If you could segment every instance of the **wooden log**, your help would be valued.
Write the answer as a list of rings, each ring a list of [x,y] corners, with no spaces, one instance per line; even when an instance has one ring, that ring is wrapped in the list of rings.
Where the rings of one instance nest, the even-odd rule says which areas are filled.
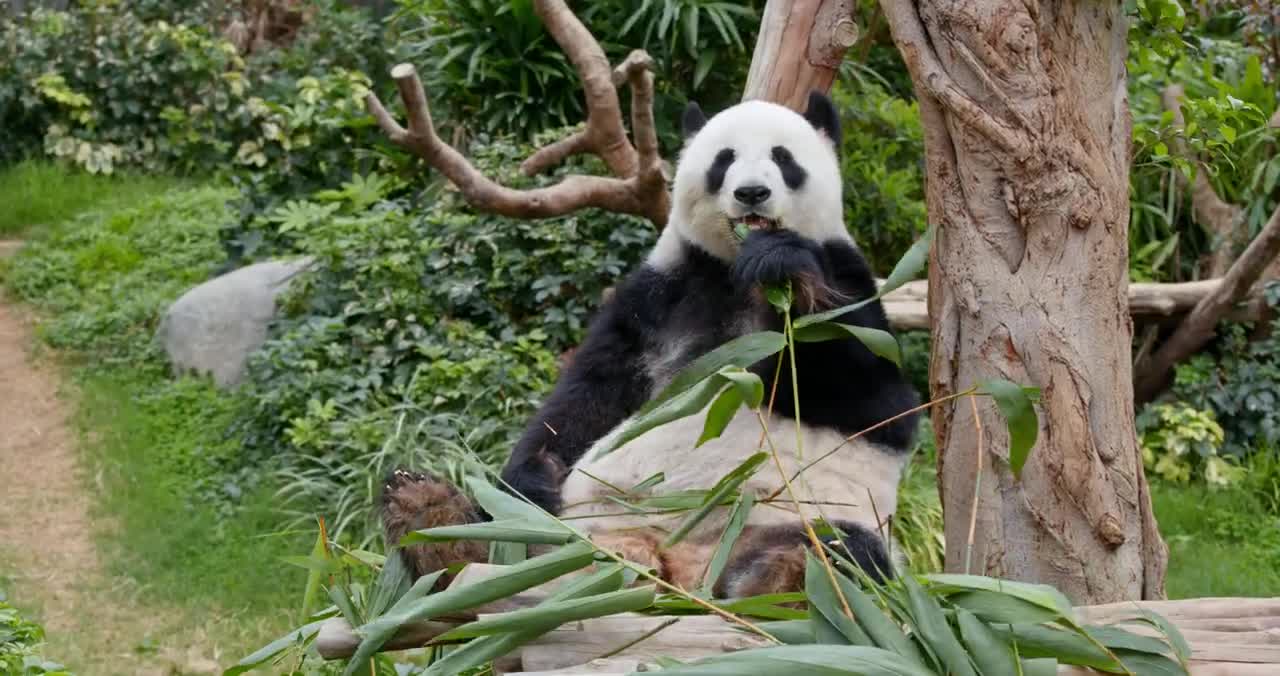
[[[768,641],[738,629],[716,616],[700,615],[669,617],[626,614],[576,622],[561,627],[522,647],[520,653],[525,670],[546,671],[566,668],[606,655],[648,662],[658,657],[668,657],[680,660],[692,660],[729,652],[768,645]]]
[[[1177,283],[1130,283],[1128,291],[1130,313],[1135,322],[1162,322],[1178,319],[1189,312],[1204,298],[1221,286],[1220,278],[1200,281]],[[925,280],[909,282],[885,295],[882,302],[891,324],[896,330],[924,330],[929,328],[927,305],[928,284]],[[1254,289],[1245,301],[1234,308],[1226,317],[1233,321],[1257,321],[1267,316],[1267,308],[1259,289]]]
[[[583,674],[592,674],[596,676],[623,676],[641,670],[642,663],[633,659],[621,659],[611,658],[593,660],[585,664],[546,671],[532,671],[506,672],[504,676],[565,676]]]
[[[356,651],[361,639],[343,617],[335,617],[322,624],[313,644],[321,657],[328,660],[350,657]],[[390,651],[410,649],[422,647],[432,639],[458,626],[457,622],[425,621],[403,625],[397,633],[382,647],[381,651]]]

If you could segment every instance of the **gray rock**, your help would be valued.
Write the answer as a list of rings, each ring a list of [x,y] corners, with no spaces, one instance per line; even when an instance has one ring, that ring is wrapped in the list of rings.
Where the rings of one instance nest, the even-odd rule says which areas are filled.
[[[220,387],[234,386],[242,379],[249,355],[265,342],[269,323],[275,316],[277,296],[286,289],[290,280],[313,261],[309,258],[257,263],[227,273],[192,288],[170,306],[160,324],[158,335],[176,372],[194,371],[211,375]]]

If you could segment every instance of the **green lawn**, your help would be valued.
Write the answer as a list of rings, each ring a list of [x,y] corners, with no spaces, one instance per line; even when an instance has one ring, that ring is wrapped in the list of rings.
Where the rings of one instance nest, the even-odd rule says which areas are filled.
[[[0,227],[0,238],[20,237],[34,227],[52,225],[66,220],[90,208],[109,203],[127,204],[180,184],[179,179],[130,175],[100,176],[66,168],[47,160],[28,160],[0,170]]]
[[[1153,504],[1161,531],[1170,549],[1170,556],[1166,587],[1169,598],[1184,598],[1222,596],[1280,596],[1280,518],[1268,516],[1252,495],[1242,490],[1214,490],[1201,486],[1179,487],[1156,483],[1152,487]]]

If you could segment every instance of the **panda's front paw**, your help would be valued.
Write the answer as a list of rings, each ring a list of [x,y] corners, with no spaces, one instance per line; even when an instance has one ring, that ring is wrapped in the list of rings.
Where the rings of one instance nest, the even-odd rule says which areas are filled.
[[[734,278],[740,287],[747,288],[757,285],[769,286],[780,285],[786,282],[808,279],[823,279],[820,258],[821,249],[817,244],[793,232],[785,230],[760,230],[751,232],[742,245],[734,264]]]

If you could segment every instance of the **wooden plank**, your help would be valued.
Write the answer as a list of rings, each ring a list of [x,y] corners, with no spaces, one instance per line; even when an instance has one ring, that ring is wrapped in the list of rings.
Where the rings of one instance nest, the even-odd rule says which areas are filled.
[[[640,670],[642,662],[632,659],[597,659],[585,664],[547,671],[532,671],[506,672],[504,676],[564,676],[584,674],[593,674],[597,676],[624,676]]]
[[[628,614],[575,622],[557,629],[521,648],[521,660],[526,670],[541,671],[561,669],[585,663],[604,655],[650,662],[659,656],[688,661],[729,652],[769,645],[768,641],[735,628],[719,617],[698,615],[667,617]]]

